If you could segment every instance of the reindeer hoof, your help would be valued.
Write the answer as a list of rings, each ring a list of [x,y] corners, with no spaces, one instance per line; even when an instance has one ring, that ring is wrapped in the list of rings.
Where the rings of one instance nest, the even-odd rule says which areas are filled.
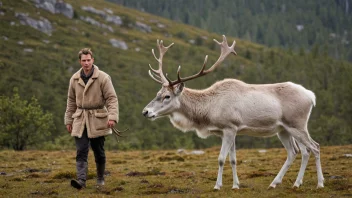
[[[276,184],[271,184],[268,188],[268,190],[273,189],[277,188],[276,187]]]
[[[300,186],[301,185],[295,184],[291,187],[294,189],[298,189]]]
[[[302,179],[300,180],[296,180],[296,181],[293,186],[294,189],[295,187],[298,188],[302,185],[303,181]]]
[[[232,189],[239,189],[239,186],[237,185],[233,185]]]
[[[214,188],[214,190],[220,190],[221,186],[215,185]]]
[[[323,188],[324,186],[324,184],[318,184],[317,186],[317,190],[319,188]]]
[[[296,181],[293,186],[292,188],[299,188],[303,182],[302,183],[302,179],[301,181]]]

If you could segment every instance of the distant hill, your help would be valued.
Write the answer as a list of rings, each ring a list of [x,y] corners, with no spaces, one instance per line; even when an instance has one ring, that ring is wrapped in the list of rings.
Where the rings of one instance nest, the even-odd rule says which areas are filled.
[[[238,1],[230,0],[175,0],[171,1],[165,0],[107,0],[132,8],[202,28],[210,32],[234,36],[246,40],[272,47],[282,47],[287,49],[291,48],[296,50],[301,48],[310,50],[316,45],[329,49],[329,55],[335,58],[352,61],[352,10],[351,1],[347,0],[319,0],[321,1],[307,0],[286,1],[278,0],[263,0],[259,1],[255,0]]]
[[[141,114],[143,108],[155,95],[161,87],[148,76],[148,63],[155,67],[157,63],[151,52],[152,48],[156,49],[156,39],[163,39],[165,44],[176,43],[164,56],[164,66],[171,79],[175,79],[178,65],[182,65],[182,76],[192,75],[199,70],[203,63],[205,55],[209,55],[209,66],[218,58],[220,51],[212,39],[222,40],[220,34],[210,33],[204,30],[101,0],[92,1],[82,0],[48,1],[42,0],[24,1],[0,0],[0,94],[10,96],[14,87],[18,87],[21,97],[28,99],[35,96],[46,111],[53,113],[56,129],[51,131],[51,137],[46,143],[51,144],[52,148],[73,147],[72,139],[66,132],[63,121],[69,77],[79,69],[77,53],[82,47],[91,47],[95,55],[95,63],[103,70],[111,75],[120,102],[120,129],[129,128],[128,135],[117,143],[112,137],[107,140],[107,148],[128,149],[184,148],[202,148],[220,144],[220,140],[214,137],[204,140],[199,138],[193,133],[184,134],[173,127],[166,118],[152,122],[144,118]],[[287,51],[274,48],[270,48],[233,37],[227,36],[229,42],[236,40],[236,50],[239,56],[231,56],[213,73],[186,83],[187,87],[198,89],[206,88],[218,80],[226,78],[235,78],[250,83],[272,83],[284,81],[290,81],[301,84],[317,94],[317,105],[313,110],[309,127],[313,138],[324,145],[343,144],[352,143],[351,124],[352,107],[350,103],[352,99],[352,63],[336,60],[328,57],[326,48],[316,46],[311,53]],[[237,147],[271,147],[282,146],[276,138],[264,139],[244,137],[239,137]]]

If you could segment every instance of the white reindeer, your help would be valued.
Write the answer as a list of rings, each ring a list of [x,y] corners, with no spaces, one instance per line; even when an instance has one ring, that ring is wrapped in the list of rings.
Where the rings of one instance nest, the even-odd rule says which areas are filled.
[[[317,170],[318,188],[324,187],[324,180],[321,166],[319,145],[309,135],[307,125],[312,108],[315,104],[315,94],[300,85],[288,82],[273,84],[248,84],[235,79],[227,79],[217,82],[207,89],[201,90],[195,90],[184,87],[184,82],[210,73],[231,53],[237,55],[234,49],[236,43],[235,40],[230,48],[224,35],[222,44],[214,39],[221,47],[221,55],[214,65],[207,70],[204,70],[207,60],[206,55],[203,66],[197,74],[184,78],[180,78],[180,66],[177,72],[177,80],[173,81],[163,74],[162,65],[163,56],[173,43],[167,47],[163,46],[163,41],[156,40],[160,55],[158,59],[152,49],[152,53],[160,65],[157,71],[150,66],[149,75],[156,81],[162,84],[162,87],[155,97],[144,109],[142,113],[146,117],[154,120],[160,117],[167,116],[175,127],[185,132],[194,129],[199,137],[205,138],[211,135],[219,135],[222,139],[222,144],[218,160],[219,166],[217,180],[214,189],[219,189],[222,185],[222,178],[224,163],[228,153],[233,173],[233,189],[239,189],[239,182],[236,170],[236,163],[235,140],[236,135],[247,135],[261,137],[267,137],[277,135],[287,151],[287,159],[278,174],[268,188],[275,188],[279,184],[300,150],[302,154],[302,161],[298,175],[293,187],[299,187],[302,183],[304,174],[311,151],[314,155]]]

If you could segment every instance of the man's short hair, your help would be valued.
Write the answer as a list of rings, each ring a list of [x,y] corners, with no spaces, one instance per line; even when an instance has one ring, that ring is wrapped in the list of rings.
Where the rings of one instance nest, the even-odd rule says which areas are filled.
[[[79,60],[81,60],[81,58],[82,54],[86,55],[90,54],[93,59],[93,53],[90,48],[84,48],[80,50],[78,54]]]

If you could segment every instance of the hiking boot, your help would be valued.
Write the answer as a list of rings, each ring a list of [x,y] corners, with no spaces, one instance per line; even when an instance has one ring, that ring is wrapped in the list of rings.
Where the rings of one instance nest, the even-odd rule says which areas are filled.
[[[71,180],[71,186],[79,190],[85,187],[85,184],[83,182],[76,180]]]
[[[102,186],[105,185],[104,175],[105,171],[105,163],[103,164],[98,164],[97,162],[96,166],[97,172],[97,184],[98,186]]]
[[[77,176],[77,180],[71,180],[71,186],[77,189],[81,189],[87,186],[84,184],[86,183],[86,179],[88,170],[88,163],[86,162],[78,161],[76,162]]]

